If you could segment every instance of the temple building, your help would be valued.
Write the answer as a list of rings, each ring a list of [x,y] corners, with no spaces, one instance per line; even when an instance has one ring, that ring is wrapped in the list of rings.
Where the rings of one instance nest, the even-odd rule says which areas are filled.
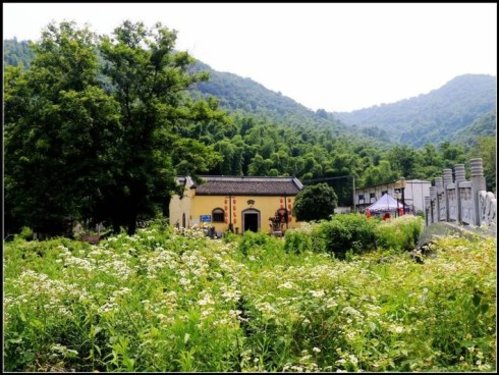
[[[282,231],[299,226],[292,214],[295,197],[303,188],[302,184],[297,178],[289,177],[258,177],[224,176],[200,176],[202,183],[197,185],[190,176],[183,176],[176,179],[182,190],[182,195],[174,194],[170,202],[170,223],[178,227],[188,228],[207,225],[219,232],[231,230],[237,233],[242,233],[248,230],[256,232],[258,231],[271,232],[276,230],[275,224],[278,222]]]

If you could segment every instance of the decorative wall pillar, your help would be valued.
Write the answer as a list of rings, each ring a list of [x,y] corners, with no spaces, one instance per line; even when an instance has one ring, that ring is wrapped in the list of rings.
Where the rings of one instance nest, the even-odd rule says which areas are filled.
[[[486,183],[483,171],[483,160],[480,158],[470,159],[470,164],[471,176],[470,180],[465,180],[465,168],[464,164],[455,164],[454,169],[455,182],[453,182],[452,169],[443,169],[443,175],[434,178],[434,185],[429,188],[429,195],[424,198],[425,221],[427,226],[437,222],[447,221],[452,221],[464,226],[478,226],[482,225],[486,226],[494,234],[496,230],[497,218],[496,214],[497,208],[497,201],[495,195],[491,192],[486,192]]]
[[[430,192],[430,200],[431,216],[430,214],[431,219],[430,223],[434,223],[438,221],[437,219],[438,217],[436,209],[436,187],[434,186],[430,186],[429,190]]]
[[[444,189],[443,178],[440,176],[435,178],[436,195],[437,201],[437,205],[438,221],[446,221],[447,219],[447,213],[446,215],[447,208],[445,200]]]
[[[429,195],[424,197],[425,205],[425,219],[426,225],[427,227],[430,223],[431,225],[431,203]]]
[[[465,168],[464,164],[456,164],[454,168],[455,178],[456,193],[457,203],[457,223],[462,223],[462,215],[461,200],[461,196],[459,186],[460,183],[465,181]]]
[[[446,208],[446,212],[445,221],[449,221],[450,217],[449,216],[449,206],[450,208],[449,202],[449,198],[448,189],[449,185],[451,185],[453,181],[452,178],[452,170],[450,169],[443,169],[443,183],[445,202]]]
[[[474,225],[480,226],[481,222],[481,219],[479,203],[479,197],[480,191],[486,191],[486,182],[484,177],[483,168],[483,162],[481,158],[470,159],[471,173],[471,188],[473,203],[473,221]]]

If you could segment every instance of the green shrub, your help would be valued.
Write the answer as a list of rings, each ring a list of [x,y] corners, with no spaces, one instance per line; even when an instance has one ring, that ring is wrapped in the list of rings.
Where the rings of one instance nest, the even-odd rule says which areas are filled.
[[[361,253],[375,248],[375,233],[376,221],[367,218],[361,214],[344,214],[334,216],[330,221],[326,221],[319,224],[318,235],[322,238],[324,248],[326,251],[334,254],[340,258],[344,258],[346,252],[350,250],[354,253]]]
[[[419,217],[407,215],[388,222],[383,222],[378,225],[376,229],[376,238],[378,246],[386,249],[403,250],[411,250],[415,248],[422,229],[422,219]]]
[[[222,238],[224,243],[228,243],[235,242],[239,236],[230,231],[227,231],[223,233],[223,237]]]
[[[23,239],[28,241],[33,239],[33,231],[28,227],[24,226],[18,236]]]
[[[246,231],[243,235],[242,240],[239,245],[239,249],[244,255],[248,255],[249,251],[257,247],[261,247],[269,243],[270,237],[266,234],[260,232],[256,233],[251,231]]]
[[[284,248],[286,253],[294,253],[298,254],[307,251],[313,251],[313,242],[310,233],[296,229],[291,229],[286,232],[285,237],[285,241]]]

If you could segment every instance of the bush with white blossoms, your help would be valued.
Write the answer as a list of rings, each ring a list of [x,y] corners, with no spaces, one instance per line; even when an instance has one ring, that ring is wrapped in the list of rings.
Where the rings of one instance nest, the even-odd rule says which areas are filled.
[[[413,243],[416,230],[413,221],[405,219],[391,225],[383,241],[387,247],[342,260],[307,247],[293,248],[296,242],[262,235],[229,236],[223,240],[212,240],[195,230],[182,230],[156,225],[141,229],[133,237],[122,233],[94,245],[62,238],[45,241],[27,241],[19,237],[4,246],[4,361],[6,371],[83,371],[172,372],[176,371],[231,372],[269,371],[274,372],[421,371],[494,371],[496,347],[496,240],[443,237],[434,241],[434,256],[425,258],[422,264],[414,261],[407,252],[394,251],[397,237],[410,236],[404,244]],[[312,228],[306,228],[304,236],[315,232]]]

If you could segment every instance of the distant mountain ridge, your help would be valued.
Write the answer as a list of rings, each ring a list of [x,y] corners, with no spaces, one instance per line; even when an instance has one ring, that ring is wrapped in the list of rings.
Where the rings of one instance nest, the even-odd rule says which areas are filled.
[[[249,78],[244,78],[232,73],[216,71],[206,64],[197,60],[192,69],[196,71],[205,71],[209,73],[210,77],[209,81],[197,83],[191,90],[195,96],[214,96],[219,99],[221,107],[233,113],[243,113],[265,117],[277,123],[288,125],[292,127],[298,127],[310,125],[314,127],[322,127],[330,129],[334,133],[338,134],[348,132],[348,128],[339,122],[334,115],[323,110],[313,111],[292,99],[277,92],[268,89],[261,84]]]
[[[465,132],[478,119],[496,109],[497,99],[497,78],[489,75],[473,74],[468,74],[456,77],[441,87],[426,94],[392,103],[349,112],[337,112],[333,115],[343,123],[351,126],[356,125],[358,129],[369,128],[378,128],[386,130],[391,140],[418,147],[428,143],[437,144],[446,140],[459,140],[467,143],[467,138],[462,135],[473,136],[472,132]],[[490,135],[496,134],[495,121],[490,121],[491,117],[481,122],[481,133]]]

